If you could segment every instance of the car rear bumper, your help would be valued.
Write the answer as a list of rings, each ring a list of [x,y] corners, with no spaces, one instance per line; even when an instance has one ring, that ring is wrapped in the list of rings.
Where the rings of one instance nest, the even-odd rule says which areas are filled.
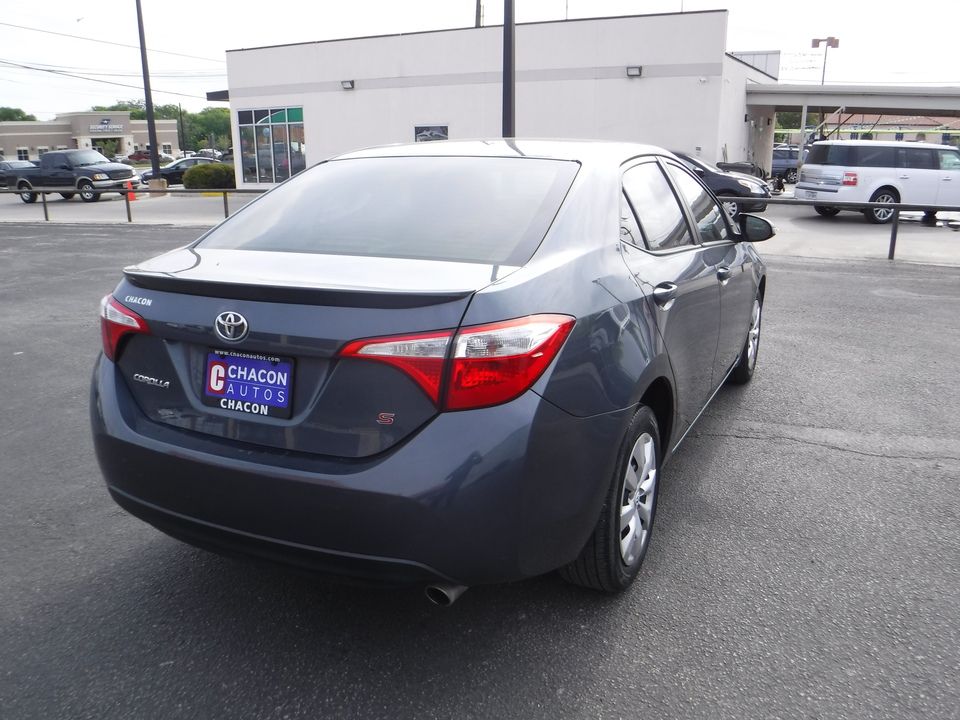
[[[112,363],[101,358],[95,371],[91,401],[91,417],[96,453],[111,495],[123,508],[172,536],[209,550],[306,568],[339,577],[384,584],[430,583],[439,580],[469,585],[510,581],[541,574],[574,560],[591,533],[603,502],[628,414],[626,410],[588,418],[573,418],[532,392],[499,407],[440,415],[398,448],[366,460],[349,460],[280,451],[224,440],[155,423],[143,416]]]

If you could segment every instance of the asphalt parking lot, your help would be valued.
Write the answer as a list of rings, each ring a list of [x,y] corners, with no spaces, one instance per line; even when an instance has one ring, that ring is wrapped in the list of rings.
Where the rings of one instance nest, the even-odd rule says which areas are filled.
[[[825,220],[802,208],[771,207],[766,214],[780,229],[780,236],[759,246],[771,269],[757,375],[749,386],[723,389],[665,471],[656,531],[637,585],[623,596],[607,597],[567,585],[552,575],[516,584],[473,588],[447,610],[428,605],[420,589],[372,592],[212,556],[169,539],[115,507],[105,491],[90,445],[87,406],[90,372],[100,345],[97,305],[125,265],[193,240],[223,214],[222,199],[170,196],[136,201],[135,223],[127,223],[123,200],[50,202],[51,222],[12,195],[0,197],[0,370],[4,412],[0,427],[0,558],[0,719],[151,718],[823,718],[956,719],[960,700],[960,382],[960,232],[903,222],[896,261],[886,261],[890,230],[866,225],[858,214]]]

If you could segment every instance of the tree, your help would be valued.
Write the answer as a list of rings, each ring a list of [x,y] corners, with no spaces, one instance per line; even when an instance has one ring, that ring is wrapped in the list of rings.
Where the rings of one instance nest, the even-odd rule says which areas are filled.
[[[21,108],[0,107],[0,121],[36,121],[37,119],[34,115],[25,113]]]
[[[217,146],[228,147],[231,134],[230,109],[226,108],[217,108],[209,107],[196,114],[191,114],[191,122],[188,126],[189,131],[187,142],[191,149],[209,146],[209,136],[213,134]]]
[[[92,111],[99,112],[124,111],[129,111],[131,119],[141,120],[146,119],[145,100],[129,100],[127,101],[117,101],[113,106],[95,106],[91,108]]]

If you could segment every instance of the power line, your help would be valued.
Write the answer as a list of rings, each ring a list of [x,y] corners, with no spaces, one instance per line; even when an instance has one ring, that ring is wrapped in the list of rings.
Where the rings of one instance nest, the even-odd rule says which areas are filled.
[[[134,89],[143,90],[143,86],[125,84],[92,78],[56,70],[33,67],[8,61],[0,60],[0,65],[4,65],[33,71],[46,72],[57,76],[74,78],[88,81]],[[175,92],[158,90],[158,92],[170,95],[200,99],[206,99],[205,96],[201,96]]]
[[[139,50],[139,46],[135,46],[119,43],[57,32],[0,22],[0,26],[5,26],[25,30],[65,37],[103,44],[111,45]],[[149,51],[153,53],[159,53],[210,62],[225,63],[223,60],[217,60],[178,53],[154,49]]]

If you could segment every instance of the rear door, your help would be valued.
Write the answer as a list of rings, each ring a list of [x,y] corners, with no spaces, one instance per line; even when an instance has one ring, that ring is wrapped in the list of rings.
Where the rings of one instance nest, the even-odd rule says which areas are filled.
[[[720,291],[715,264],[693,234],[684,209],[659,163],[651,158],[629,167],[622,175],[621,238],[624,242],[623,256],[633,277],[655,317],[674,372],[678,407],[677,425],[680,437],[695,419],[713,391],[712,376],[720,325]]]
[[[901,202],[908,203],[933,204],[937,202],[940,179],[938,159],[934,148],[896,148],[897,164],[897,178],[902,191]]]

